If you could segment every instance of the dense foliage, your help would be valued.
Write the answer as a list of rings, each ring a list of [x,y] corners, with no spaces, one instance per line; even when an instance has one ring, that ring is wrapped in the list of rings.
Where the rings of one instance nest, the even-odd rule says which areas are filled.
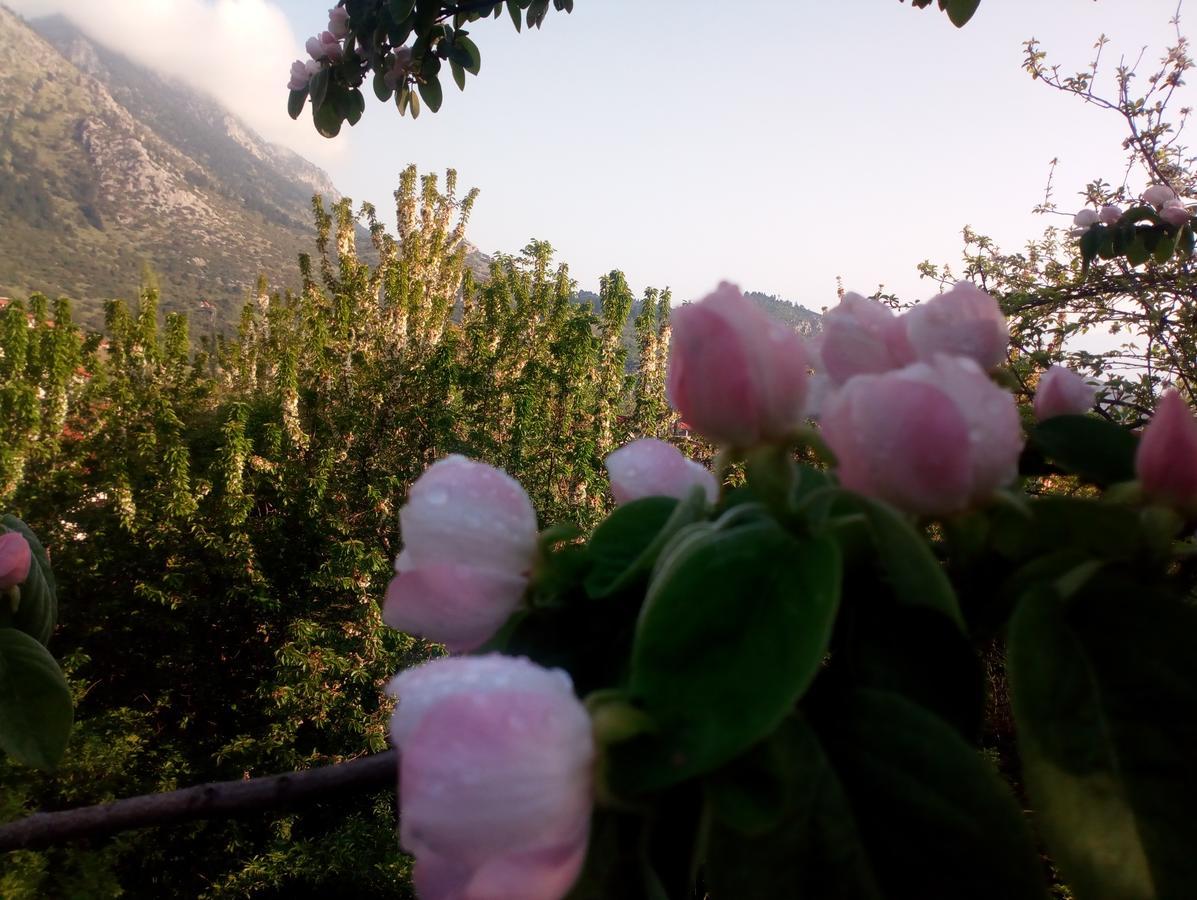
[[[379,750],[386,743],[381,687],[396,670],[433,652],[428,645],[379,627],[379,603],[398,545],[396,512],[408,485],[427,464],[448,452],[466,452],[519,473],[543,516],[593,523],[609,505],[601,460],[632,432],[668,435],[672,420],[663,399],[663,366],[669,326],[669,295],[651,291],[634,324],[639,362],[629,373],[622,335],[634,298],[618,271],[603,279],[599,309],[574,302],[574,285],[546,242],[533,241],[519,257],[498,257],[484,285],[464,271],[464,229],[476,194],[457,197],[452,171],[444,184],[411,168],[397,193],[398,235],[388,235],[370,208],[363,210],[381,263],[373,268],[358,260],[350,203],[316,209],[318,254],[300,261],[305,287],[298,296],[259,289],[245,308],[237,338],[192,337],[184,316],[158,317],[156,290],[149,285],[134,308],[110,302],[104,336],[81,334],[65,301],[12,301],[0,314],[0,506],[26,518],[52,550],[63,608],[51,649],[64,662],[78,707],[78,720],[64,764],[52,777],[0,760],[0,818],[201,782],[303,768]],[[394,896],[407,866],[394,844],[392,796],[383,795],[255,821],[205,824],[131,835],[98,847],[9,855],[0,878],[4,897],[116,894],[165,896],[268,895],[296,886],[334,885],[357,896]]]

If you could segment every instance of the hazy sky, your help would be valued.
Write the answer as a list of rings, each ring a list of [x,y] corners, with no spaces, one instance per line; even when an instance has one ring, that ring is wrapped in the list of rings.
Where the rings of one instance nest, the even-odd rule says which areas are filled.
[[[970,26],[958,31],[937,10],[918,11],[892,0],[578,0],[572,16],[551,12],[543,30],[517,35],[507,19],[479,21],[471,31],[483,55],[482,72],[462,94],[447,80],[445,107],[412,123],[370,96],[364,120],[331,142],[316,137],[308,116],[293,124],[285,115],[287,69],[309,35],[325,27],[328,0],[5,0],[28,16],[51,9],[65,11],[101,40],[126,46],[131,54],[219,92],[267,138],[288,143],[327,169],[343,192],[388,210],[399,171],[411,161],[426,170],[456,167],[462,185],[482,188],[468,236],[484,250],[516,251],[532,237],[550,240],[583,287],[593,288],[601,272],[621,267],[634,287],[671,285],[679,300],[695,297],[725,278],[817,308],[835,303],[836,276],[849,288],[869,292],[882,283],[910,300],[935,292],[914,270],[920,260],[957,260],[966,223],[1014,248],[1048,224],[1029,210],[1041,197],[1051,158],[1059,157],[1056,198],[1066,208],[1091,178],[1122,179],[1121,133],[1115,116],[1035,84],[1021,69],[1023,40],[1035,36],[1066,71],[1084,67],[1099,33],[1110,35],[1109,63],[1151,47],[1142,72],[1157,61],[1172,32],[1173,0],[985,0]]]

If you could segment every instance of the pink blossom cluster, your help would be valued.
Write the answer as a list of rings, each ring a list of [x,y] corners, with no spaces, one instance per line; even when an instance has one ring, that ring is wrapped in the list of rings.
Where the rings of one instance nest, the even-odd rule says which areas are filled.
[[[1141,197],[1143,203],[1154,208],[1162,221],[1175,227],[1180,227],[1191,221],[1192,215],[1173,189],[1165,184],[1157,184],[1146,189]],[[1111,226],[1116,224],[1123,216],[1123,209],[1116,205],[1103,205],[1100,210],[1090,208],[1082,209],[1073,217],[1074,232],[1082,232],[1099,223]]]
[[[290,78],[287,86],[289,90],[304,90],[308,88],[312,76],[319,72],[324,62],[338,62],[343,58],[344,50],[342,42],[350,33],[348,11],[340,5],[329,10],[328,29],[306,41],[305,48],[311,59],[293,61],[290,71]]]
[[[826,316],[824,333],[813,343],[774,322],[726,282],[704,300],[677,310],[666,387],[671,404],[696,430],[732,451],[790,442],[810,418],[815,391],[823,392],[819,417],[823,439],[836,456],[836,475],[844,487],[883,499],[912,514],[945,515],[979,504],[1015,480],[1024,439],[1015,399],[988,375],[1005,358],[1010,335],[996,300],[965,282],[899,316],[879,302],[848,293]],[[400,752],[400,838],[415,858],[414,882],[423,900],[559,900],[568,893],[584,865],[594,796],[596,744],[591,720],[566,673],[521,659],[485,652],[475,656],[451,655],[403,672],[388,687],[397,701],[390,732]],[[542,559],[536,514],[525,490],[500,469],[456,455],[435,463],[413,485],[400,514],[403,544],[386,597],[383,619],[396,628],[445,644],[453,654],[482,649],[521,606]],[[1136,463],[1143,492],[1152,500],[1197,509],[1197,421],[1178,394],[1169,391],[1143,434]],[[667,442],[641,438],[611,453],[606,459],[614,500],[621,505],[656,496],[718,500],[717,477]],[[1033,403],[1037,419],[1083,414],[1093,406],[1097,389],[1076,373],[1056,365],[1042,374]]]

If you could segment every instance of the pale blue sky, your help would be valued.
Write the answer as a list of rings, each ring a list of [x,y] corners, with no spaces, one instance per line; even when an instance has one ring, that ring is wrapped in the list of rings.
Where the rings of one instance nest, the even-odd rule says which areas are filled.
[[[1050,159],[1059,156],[1058,197],[1064,204],[1094,176],[1121,177],[1119,131],[1113,116],[1043,88],[1021,70],[1022,40],[1036,35],[1055,59],[1074,70],[1088,60],[1092,42],[1102,31],[1116,39],[1107,56],[1167,41],[1173,0],[984,0],[973,23],[958,31],[937,10],[916,11],[893,0],[708,0],[578,0],[573,15],[551,14],[542,31],[517,35],[507,19],[476,23],[473,33],[483,52],[483,70],[462,95],[452,86],[440,114],[412,122],[374,101],[349,138],[347,155],[331,166],[345,192],[383,204],[400,168],[411,160],[426,169],[455,166],[464,183],[482,188],[470,235],[484,250],[516,250],[531,236],[550,240],[586,287],[613,266],[625,270],[634,286],[671,285],[680,299],[694,297],[725,277],[817,308],[835,303],[835,277],[866,293],[882,282],[912,299],[934,290],[913,271],[922,258],[957,258],[964,223],[1016,245],[1046,224],[1028,211],[1041,197]],[[289,3],[287,13],[301,36],[322,23],[328,2]]]
[[[412,122],[369,96],[366,117],[329,145],[315,136],[308,117],[292,124],[285,115],[287,69],[309,35],[325,27],[329,0],[8,0],[30,15],[56,8],[90,22],[91,30],[161,65],[218,91],[265,136],[288,143],[325,167],[343,192],[388,210],[399,171],[411,161],[428,171],[456,167],[463,185],[482,188],[469,237],[484,250],[516,251],[532,237],[550,240],[583,287],[594,288],[601,272],[621,267],[635,288],[670,285],[679,299],[695,298],[723,277],[818,308],[835,303],[836,275],[850,288],[870,292],[882,283],[911,300],[934,292],[914,271],[921,259],[958,259],[961,227],[968,223],[1013,248],[1048,224],[1029,210],[1041,197],[1050,159],[1058,156],[1057,198],[1066,208],[1091,178],[1121,179],[1121,132],[1114,116],[1037,85],[1021,70],[1022,41],[1034,35],[1066,70],[1083,68],[1099,33],[1110,34],[1109,61],[1151,46],[1147,71],[1170,39],[1175,0],[983,0],[973,23],[958,31],[936,10],[917,11],[894,0],[577,0],[573,15],[551,13],[543,30],[517,35],[507,18],[477,22],[472,32],[484,55],[481,75],[462,94],[449,82],[442,112]]]

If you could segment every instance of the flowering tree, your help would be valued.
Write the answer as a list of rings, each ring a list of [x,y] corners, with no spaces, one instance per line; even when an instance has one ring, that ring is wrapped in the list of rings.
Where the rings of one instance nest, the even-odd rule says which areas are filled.
[[[400,514],[402,543],[382,614],[389,624],[443,643],[452,653],[401,672],[386,689],[396,700],[389,736],[398,753],[281,782],[239,782],[164,798],[165,821],[398,780],[400,841],[415,857],[413,881],[421,898],[761,897],[1046,897],[1040,838],[1079,900],[1184,896],[1195,880],[1192,759],[1197,747],[1197,613],[1191,603],[1197,513],[1197,421],[1177,393],[1167,393],[1141,436],[1088,413],[1095,392],[1067,369],[1044,376],[1032,415],[1002,385],[1008,326],[994,299],[965,283],[899,317],[880,303],[848,294],[813,343],[774,323],[725,283],[705,301],[676,310],[666,389],[674,409],[722,449],[712,473],[655,440],[639,440],[607,456],[615,509],[586,537],[567,523],[540,523],[524,488],[499,468],[452,454],[438,459],[412,485]],[[96,811],[51,813],[0,828],[0,847],[35,845],[149,822],[139,799]],[[1033,811],[1034,833],[1013,793],[981,751],[997,717],[1014,716],[1018,747],[1001,764]],[[988,691],[978,648],[1003,646],[1009,694]],[[1036,484],[1065,475],[1087,486],[1073,497],[1041,493]],[[724,475],[741,463],[748,478],[732,489]]]
[[[437,113],[444,101],[443,68],[447,66],[457,87],[464,92],[469,76],[480,74],[482,55],[467,26],[484,19],[509,17],[516,30],[542,28],[550,10],[550,0],[341,0],[330,10],[327,28],[305,42],[309,59],[294,62],[290,70],[288,112],[297,119],[310,98],[314,127],[325,137],[335,137],[347,121],[351,127],[361,119],[366,103],[362,87],[368,79],[377,98],[385,103],[393,100],[400,114],[418,118],[423,107]],[[980,0],[937,0],[939,6],[959,28],[966,24],[978,8]],[[572,14],[575,0],[552,0],[552,10]],[[928,8],[934,0],[912,0],[913,7]]]
[[[1061,362],[1104,384],[1099,414],[1136,426],[1144,424],[1164,389],[1175,384],[1191,401],[1197,381],[1197,334],[1193,329],[1194,291],[1192,205],[1197,183],[1191,152],[1180,141],[1189,109],[1177,106],[1179,89],[1193,64],[1178,16],[1173,19],[1176,38],[1149,69],[1146,51],[1134,60],[1121,60],[1111,71],[1103,55],[1109,41],[1099,38],[1094,58],[1076,73],[1049,63],[1045,50],[1034,40],[1026,44],[1025,68],[1037,82],[1120,120],[1125,127],[1126,168],[1117,179],[1094,179],[1082,192],[1086,207],[1080,211],[1056,203],[1052,178],[1036,213],[1072,219],[1072,233],[1052,226],[1020,250],[1006,253],[982,233],[966,227],[963,267],[922,264],[923,274],[947,286],[964,276],[999,297],[1010,318],[1013,343],[1011,371],[1020,384],[1022,399],[1030,399],[1038,374]],[[1110,76],[1111,91],[1101,90],[1106,76]]]

